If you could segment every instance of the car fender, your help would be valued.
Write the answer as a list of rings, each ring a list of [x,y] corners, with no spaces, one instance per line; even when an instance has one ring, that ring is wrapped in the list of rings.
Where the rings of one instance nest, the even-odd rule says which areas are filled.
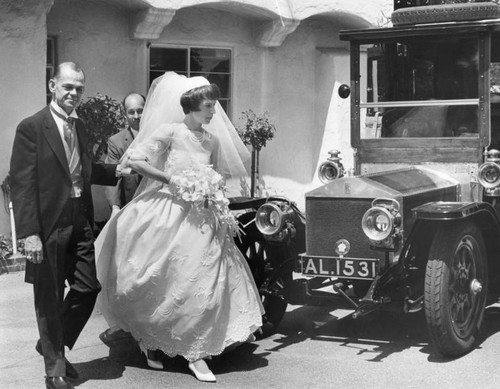
[[[431,241],[437,229],[460,220],[469,219],[478,225],[482,232],[487,249],[489,273],[492,274],[500,275],[500,259],[497,254],[500,249],[500,222],[495,210],[490,203],[483,202],[431,202],[412,209],[412,213],[416,220],[410,233],[407,238],[402,251],[401,264],[406,266],[406,268],[414,267],[424,269],[426,264]]]
[[[498,227],[499,223],[498,218],[494,209],[489,203],[483,202],[430,202],[417,207],[412,210],[413,216],[418,220],[450,220],[463,219],[469,217],[474,217],[478,216],[482,218],[490,219],[490,222],[494,222]]]

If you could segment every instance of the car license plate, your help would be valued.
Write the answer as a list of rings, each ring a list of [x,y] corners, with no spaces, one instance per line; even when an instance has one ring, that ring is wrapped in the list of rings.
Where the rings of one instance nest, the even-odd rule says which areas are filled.
[[[356,279],[374,279],[379,271],[379,259],[352,258],[344,257],[316,256],[301,254],[301,272],[305,275],[330,277],[334,277]]]

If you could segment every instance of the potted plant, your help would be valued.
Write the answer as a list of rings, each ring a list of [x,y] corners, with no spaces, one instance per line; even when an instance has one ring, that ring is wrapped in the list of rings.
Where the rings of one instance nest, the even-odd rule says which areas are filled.
[[[82,102],[77,108],[77,113],[86,126],[89,142],[87,146],[95,162],[99,161],[107,151],[107,139],[116,133],[125,126],[125,119],[122,108],[122,104],[118,101],[106,95],[98,94],[94,97],[91,97]]]
[[[257,114],[251,109],[242,112],[242,118],[245,122],[237,128],[237,130],[244,144],[252,146],[251,173],[251,197],[254,197],[255,193],[256,183],[258,181],[259,171],[259,153],[262,148],[266,146],[267,142],[273,138],[276,130],[275,125],[270,121],[267,111],[262,114]]]

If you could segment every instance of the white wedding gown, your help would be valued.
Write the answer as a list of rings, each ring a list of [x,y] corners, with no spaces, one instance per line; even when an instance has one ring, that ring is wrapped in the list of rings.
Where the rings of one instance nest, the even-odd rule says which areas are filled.
[[[173,196],[169,186],[158,184],[140,194],[107,223],[95,242],[98,277],[103,289],[98,298],[98,305],[110,325],[117,325],[150,349],[159,349],[170,356],[180,355],[191,361],[220,353],[230,344],[243,341],[261,326],[263,310],[259,295],[246,261],[237,248],[226,225],[218,223],[212,210],[196,207]],[[165,170],[178,171],[195,163],[210,164],[212,153],[217,145],[216,139],[206,131],[199,139],[182,123],[162,126],[147,143],[133,152],[153,158],[160,155],[166,155]]]

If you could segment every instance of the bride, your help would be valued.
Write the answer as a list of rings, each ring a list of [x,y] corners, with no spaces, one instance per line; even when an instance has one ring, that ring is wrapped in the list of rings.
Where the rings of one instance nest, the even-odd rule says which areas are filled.
[[[130,168],[144,177],[134,199],[107,223],[95,242],[98,277],[102,285],[99,304],[108,323],[129,332],[138,341],[150,367],[162,369],[161,361],[155,360],[151,350],[160,350],[169,356],[183,356],[198,380],[215,382],[215,377],[203,359],[221,354],[227,347],[250,339],[262,324],[261,317],[263,310],[259,295],[246,261],[233,242],[234,225],[227,216],[227,200],[219,194],[199,201],[186,190],[208,185],[204,175],[196,176],[200,172],[206,173],[213,184],[217,177],[236,178],[245,174],[243,159],[248,157],[248,152],[217,101],[220,93],[218,87],[202,77],[188,78],[169,71],[153,83],[147,98],[139,134],[121,163],[123,169]],[[199,180],[190,186],[186,183],[194,176]]]

